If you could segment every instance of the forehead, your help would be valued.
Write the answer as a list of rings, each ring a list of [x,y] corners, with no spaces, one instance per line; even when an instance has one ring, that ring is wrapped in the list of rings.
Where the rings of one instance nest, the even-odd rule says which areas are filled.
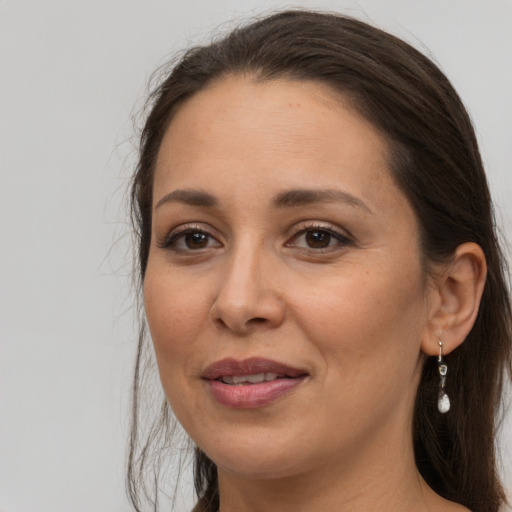
[[[249,183],[259,190],[273,187],[311,186],[320,181],[326,186],[340,185],[371,200],[372,191],[394,186],[388,167],[388,144],[376,129],[359,115],[346,99],[320,83],[283,80],[257,82],[250,77],[235,76],[220,80],[193,96],[178,110],[165,135],[158,155],[154,186],[155,190],[199,186],[224,190],[227,185],[232,191],[245,186]]]

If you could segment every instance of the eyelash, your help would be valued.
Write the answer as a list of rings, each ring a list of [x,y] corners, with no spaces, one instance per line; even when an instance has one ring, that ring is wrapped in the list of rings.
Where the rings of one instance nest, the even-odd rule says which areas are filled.
[[[158,244],[159,248],[173,250],[177,252],[182,252],[195,251],[198,249],[180,249],[176,248],[177,243],[188,234],[199,234],[204,235],[210,239],[215,239],[209,232],[202,228],[198,226],[191,225],[187,225],[182,227],[177,231],[171,233],[163,238]]]
[[[285,244],[286,247],[297,247],[303,251],[311,252],[317,254],[336,251],[342,247],[353,245],[353,240],[350,235],[343,234],[329,226],[318,224],[309,224],[307,225],[298,226],[293,234]],[[190,252],[197,252],[201,250],[210,248],[211,246],[196,248],[177,248],[177,243],[187,235],[203,235],[208,238],[207,245],[211,240],[215,240],[218,245],[222,245],[209,232],[200,226],[187,225],[176,231],[171,233],[163,238],[157,245],[161,248],[183,253]],[[329,245],[320,248],[306,247],[299,247],[294,244],[299,238],[311,232],[324,233],[338,241],[331,246],[329,238]]]
[[[348,235],[341,233],[330,226],[319,224],[310,224],[306,225],[303,225],[296,228],[295,233],[285,245],[288,247],[294,247],[293,242],[308,233],[316,232],[319,233],[325,233],[336,240],[338,242],[330,246],[330,240],[328,247],[319,248],[305,247],[299,248],[305,251],[316,253],[314,254],[321,253],[332,252],[338,250],[342,247],[353,245],[353,239]]]

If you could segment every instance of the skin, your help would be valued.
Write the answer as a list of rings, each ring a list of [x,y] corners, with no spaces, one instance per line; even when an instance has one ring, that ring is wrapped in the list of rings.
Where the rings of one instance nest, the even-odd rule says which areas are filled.
[[[249,77],[230,77],[217,82],[192,97],[174,116],[160,148],[155,174],[152,239],[144,285],[145,305],[162,384],[175,415],[196,444],[218,465],[221,511],[458,511],[467,509],[438,497],[424,482],[415,468],[411,435],[412,410],[424,356],[438,353],[437,339],[442,335],[446,353],[462,341],[474,322],[485,274],[485,262],[477,246],[462,247],[449,270],[427,275],[421,261],[417,221],[407,199],[394,182],[388,168],[386,140],[341,99],[321,84],[284,81],[257,83]],[[307,370],[308,378],[288,394],[261,408],[232,410],[216,402],[201,375],[208,365],[224,358],[264,357]],[[275,196],[291,189],[335,190],[346,195],[302,204],[275,207]],[[167,197],[178,189],[206,192],[215,198],[216,205],[197,204],[188,197]],[[326,247],[311,246],[311,235],[319,232]],[[200,244],[180,233],[184,228],[199,234]]]

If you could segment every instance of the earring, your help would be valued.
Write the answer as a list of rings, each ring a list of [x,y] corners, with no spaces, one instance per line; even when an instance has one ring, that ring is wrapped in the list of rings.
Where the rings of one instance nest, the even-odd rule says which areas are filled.
[[[438,399],[438,408],[439,412],[443,414],[448,412],[450,409],[450,401],[448,396],[445,391],[446,376],[448,371],[448,367],[444,361],[442,351],[442,343],[439,339],[438,343],[439,343],[438,369],[440,377],[440,381]]]

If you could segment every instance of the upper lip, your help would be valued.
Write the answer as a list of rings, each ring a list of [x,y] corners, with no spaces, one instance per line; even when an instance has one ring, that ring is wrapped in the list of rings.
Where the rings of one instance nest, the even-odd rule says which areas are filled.
[[[220,360],[208,366],[202,374],[203,378],[209,380],[215,380],[225,376],[234,376],[251,375],[261,373],[275,373],[284,375],[288,377],[297,377],[307,375],[306,371],[300,368],[293,367],[283,363],[267,359],[254,357],[242,360],[237,360],[233,358],[228,358]]]

